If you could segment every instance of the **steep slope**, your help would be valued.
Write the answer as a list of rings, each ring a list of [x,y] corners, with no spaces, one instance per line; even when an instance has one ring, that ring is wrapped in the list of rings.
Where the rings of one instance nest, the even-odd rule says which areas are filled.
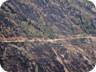
[[[40,37],[51,38],[55,38],[58,34],[61,35],[74,35],[83,33],[92,34],[96,34],[96,12],[94,11],[95,7],[92,3],[86,0],[82,1],[74,0],[75,1],[67,0],[56,0],[58,1],[52,0],[18,0],[9,0],[9,1],[4,3],[1,8],[0,11],[0,24],[1,22],[0,29],[0,36],[3,37],[3,36],[6,37],[23,36],[26,37]]]
[[[6,2],[5,2],[0,9],[0,63],[3,68],[7,71],[10,72],[86,72],[90,70],[95,66],[96,60],[96,8],[95,8],[94,4],[87,0],[10,0]]]
[[[40,41],[26,42],[13,42],[9,43],[5,42],[0,42],[0,60],[2,67],[6,70],[10,72],[86,72],[90,70],[95,66],[96,60],[96,38],[94,39],[88,38],[84,38],[80,39],[76,39],[60,41],[56,41],[53,43]]]

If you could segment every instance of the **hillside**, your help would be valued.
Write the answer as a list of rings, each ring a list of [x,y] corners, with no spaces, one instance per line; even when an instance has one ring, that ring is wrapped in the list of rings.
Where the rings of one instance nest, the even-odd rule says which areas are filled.
[[[4,3],[1,8],[0,11],[0,36],[3,37],[16,37],[21,36],[30,38],[31,37],[36,37],[43,38],[41,37],[48,38],[54,38],[59,36],[57,35],[73,35],[85,33],[90,34],[96,34],[96,17],[95,6],[90,2],[86,0],[82,1],[74,0],[75,1],[67,0],[56,0],[58,1],[50,0],[27,0],[11,0],[9,1]]]
[[[0,60],[2,67],[6,70],[10,72],[28,72],[86,72],[90,70],[95,66],[96,60],[96,38],[82,38],[80,39],[70,39],[62,40],[46,41],[31,41],[23,42],[25,41],[19,42],[0,42]]]
[[[88,72],[88,71],[93,69],[95,65],[96,61],[96,9],[94,5],[94,4],[87,0],[10,0],[2,4],[0,11],[0,63],[1,65],[6,71],[11,72]]]

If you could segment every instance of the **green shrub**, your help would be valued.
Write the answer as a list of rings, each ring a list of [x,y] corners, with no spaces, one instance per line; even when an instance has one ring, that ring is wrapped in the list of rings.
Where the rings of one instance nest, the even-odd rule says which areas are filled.
[[[84,18],[82,18],[82,21],[78,16],[76,19],[78,22],[82,30],[88,34],[96,34],[96,29],[95,28],[93,24],[92,26],[92,22]]]
[[[21,29],[24,34],[25,32],[25,36],[29,37],[27,38],[34,37],[43,38],[48,39],[46,38],[54,39],[56,37],[52,29],[47,28],[45,25],[41,24],[39,26],[40,30],[35,29],[33,26],[28,25],[28,22],[22,21],[21,24]]]
[[[28,38],[32,36],[32,35],[29,31],[29,29],[30,25],[29,27],[28,22],[22,21],[21,24],[21,28],[22,32],[26,35],[23,36],[29,37]]]
[[[52,29],[49,29],[49,28],[45,26],[40,24],[39,26],[41,30],[41,31],[44,35],[44,38],[48,38],[53,39],[56,37],[55,34]]]

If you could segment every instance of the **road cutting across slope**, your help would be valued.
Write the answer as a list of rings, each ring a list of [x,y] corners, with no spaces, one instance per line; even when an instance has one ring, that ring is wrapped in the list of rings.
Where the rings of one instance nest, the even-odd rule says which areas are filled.
[[[91,36],[83,37],[75,37],[71,36],[73,37],[65,37],[53,39],[49,39],[37,38],[30,39],[24,38],[20,39],[16,38],[18,39],[15,38],[15,40],[12,40],[10,37],[10,40],[7,40],[5,37],[5,40],[1,40],[0,42],[10,43],[11,42],[36,42],[34,41],[43,42],[48,42],[53,43],[57,41],[62,41],[67,40],[74,39],[87,38],[87,39],[91,38],[92,40],[96,40],[96,37]]]

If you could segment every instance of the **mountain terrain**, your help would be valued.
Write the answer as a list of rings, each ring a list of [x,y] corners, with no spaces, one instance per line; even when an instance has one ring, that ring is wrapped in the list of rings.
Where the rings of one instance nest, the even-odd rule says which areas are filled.
[[[0,13],[0,37],[16,37],[21,36],[30,38],[31,37],[37,37],[54,38],[59,36],[57,35],[75,35],[84,33],[89,34],[96,34],[96,9],[94,5],[90,2],[86,0],[73,0],[75,1],[67,0],[56,0],[58,1],[52,0],[39,0],[41,1],[35,0],[14,0],[10,0],[6,2],[1,6]]]
[[[91,2],[87,0],[9,0],[4,3],[3,4],[0,9],[0,63],[1,65],[6,71],[11,72],[87,72],[93,69],[95,65],[96,61],[96,10],[95,5]]]

